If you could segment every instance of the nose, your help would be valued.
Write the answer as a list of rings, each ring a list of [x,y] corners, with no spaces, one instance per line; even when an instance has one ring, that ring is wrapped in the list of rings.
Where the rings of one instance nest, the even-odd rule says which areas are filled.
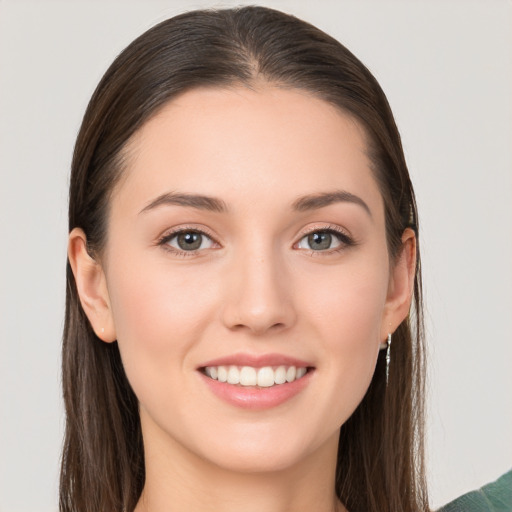
[[[292,283],[281,259],[271,249],[257,252],[248,250],[243,251],[229,269],[227,278],[225,282],[225,299],[222,314],[222,319],[225,326],[232,330],[246,331],[256,335],[284,330],[292,326],[296,320],[296,312],[294,307]]]

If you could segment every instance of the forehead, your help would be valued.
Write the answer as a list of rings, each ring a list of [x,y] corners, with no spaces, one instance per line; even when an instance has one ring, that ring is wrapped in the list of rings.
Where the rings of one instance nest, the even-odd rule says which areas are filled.
[[[268,86],[257,90],[239,87],[225,89],[205,88],[189,91],[170,101],[133,136],[127,147],[125,173],[114,197],[128,194],[133,200],[147,200],[165,192],[177,190],[221,197],[235,201],[239,198],[256,202],[278,198],[282,201],[307,193],[321,192],[335,188],[341,188],[353,193],[364,194],[370,202],[381,201],[366,151],[366,139],[364,131],[357,121],[337,108],[307,92],[294,89],[282,89]]]

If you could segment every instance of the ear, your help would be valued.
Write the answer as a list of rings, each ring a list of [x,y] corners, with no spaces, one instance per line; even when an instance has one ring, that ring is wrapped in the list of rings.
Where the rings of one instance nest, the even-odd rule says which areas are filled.
[[[87,241],[85,233],[79,228],[75,228],[69,233],[68,248],[68,258],[74,275],[77,288],[82,307],[96,335],[105,342],[112,342],[116,340],[116,336],[105,275],[101,264],[92,257],[87,250]]]
[[[416,239],[414,231],[410,228],[406,228],[402,236],[402,246],[394,265],[391,269],[387,295],[381,330],[381,341],[387,338],[388,333],[393,333],[407,316],[409,312],[413,294],[415,273],[416,269]]]

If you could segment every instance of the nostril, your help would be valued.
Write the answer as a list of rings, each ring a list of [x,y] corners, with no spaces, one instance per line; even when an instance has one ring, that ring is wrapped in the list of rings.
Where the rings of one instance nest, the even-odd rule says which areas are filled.
[[[259,321],[252,319],[254,320],[248,320],[247,323],[238,323],[229,327],[231,330],[236,331],[248,330],[255,334],[261,334],[270,332],[270,331],[274,332],[279,331],[286,328],[286,324],[280,322],[269,325],[263,321]]]

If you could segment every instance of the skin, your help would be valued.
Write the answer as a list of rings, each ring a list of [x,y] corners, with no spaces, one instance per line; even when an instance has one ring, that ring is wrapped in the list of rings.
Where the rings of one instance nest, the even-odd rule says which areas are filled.
[[[85,234],[77,228],[70,233],[69,254],[82,304],[97,335],[106,342],[118,341],[127,376],[139,400],[147,473],[146,486],[136,511],[160,512],[172,507],[184,511],[321,511],[345,510],[333,493],[339,430],[363,398],[372,378],[381,342],[407,317],[412,293],[416,244],[412,230],[404,231],[402,252],[391,264],[386,245],[383,201],[365,152],[365,134],[357,122],[330,105],[304,92],[262,86],[255,90],[244,88],[193,90],[170,102],[133,137],[127,149],[128,166],[112,197],[107,243],[100,259],[94,260],[85,250]],[[282,405],[261,411],[244,410],[224,402],[210,392],[196,369],[205,361],[241,352],[253,354],[279,353],[305,360],[315,368],[306,388]],[[226,204],[227,213],[187,206],[164,204],[142,211],[160,195],[171,192],[198,194],[218,198]],[[298,211],[291,207],[300,196],[341,190],[356,195],[370,210],[353,201],[338,201],[317,209]],[[200,250],[185,255],[174,252],[176,238],[161,244],[162,238],[175,228],[207,231]],[[341,230],[343,238],[333,236],[330,248],[314,251],[308,244],[307,233],[329,229]]]

